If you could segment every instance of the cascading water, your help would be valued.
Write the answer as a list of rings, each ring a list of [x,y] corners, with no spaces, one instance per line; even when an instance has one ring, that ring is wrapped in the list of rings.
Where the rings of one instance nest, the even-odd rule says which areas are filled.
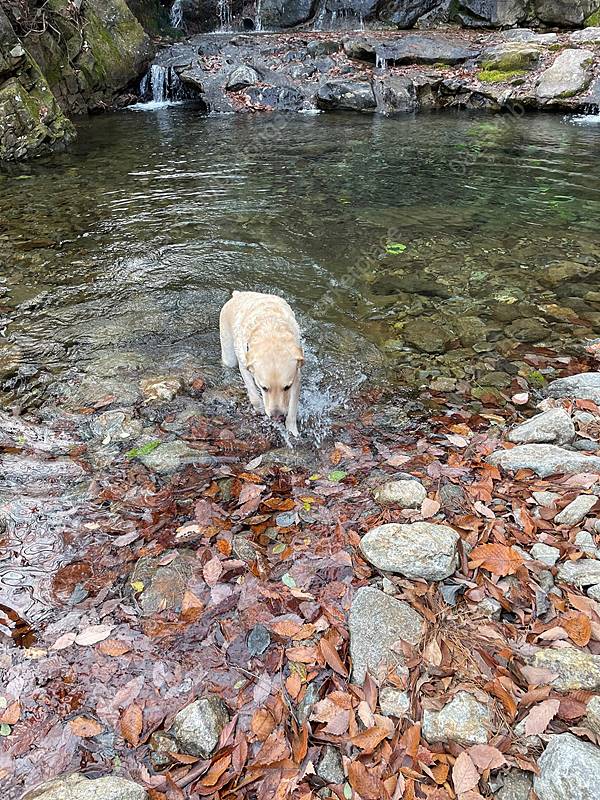
[[[172,27],[176,29],[181,29],[183,26],[183,7],[182,0],[174,0],[173,4],[170,11],[170,22]]]
[[[144,102],[130,108],[150,108],[163,106],[172,102],[185,99],[185,92],[178,75],[172,67],[152,64],[149,70],[140,82],[139,92]]]
[[[217,8],[219,19],[219,32],[232,32],[232,22],[233,16],[232,11],[231,0],[218,0]]]
[[[255,18],[254,22],[256,31],[262,31],[261,8],[261,0],[256,0],[255,14]]]

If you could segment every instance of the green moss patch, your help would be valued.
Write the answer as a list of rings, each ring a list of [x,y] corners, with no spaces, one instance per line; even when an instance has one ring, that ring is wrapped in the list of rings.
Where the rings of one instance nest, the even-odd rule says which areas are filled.
[[[525,75],[527,71],[521,70],[513,70],[509,71],[495,70],[488,70],[484,69],[478,73],[478,79],[483,82],[490,83],[498,83],[507,82]]]
[[[586,19],[584,23],[584,27],[600,27],[600,9],[593,13]]]

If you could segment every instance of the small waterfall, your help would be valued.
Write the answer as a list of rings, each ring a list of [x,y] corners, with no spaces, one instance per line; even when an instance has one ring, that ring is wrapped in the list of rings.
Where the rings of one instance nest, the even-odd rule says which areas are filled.
[[[255,18],[254,22],[256,31],[262,31],[261,7],[262,0],[256,0],[255,14]]]
[[[167,67],[156,64],[152,64],[149,71],[143,78],[140,84],[139,91],[142,100],[149,101],[147,105],[157,106],[164,105],[170,102],[184,99],[185,92],[178,75],[172,67]]]
[[[181,29],[183,26],[183,7],[182,0],[174,0],[173,4],[170,11],[170,22],[172,27],[176,29]]]
[[[387,60],[383,57],[376,53],[375,69],[378,70],[385,70],[387,67]]]
[[[233,19],[231,0],[218,0],[219,31],[220,32],[232,32],[232,17]]]

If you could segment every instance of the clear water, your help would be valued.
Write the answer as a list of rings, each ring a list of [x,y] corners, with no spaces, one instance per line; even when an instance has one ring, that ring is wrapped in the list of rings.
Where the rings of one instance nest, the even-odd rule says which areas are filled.
[[[78,388],[81,400],[138,382],[140,371],[195,371],[220,381],[217,323],[219,308],[234,287],[280,292],[295,306],[304,329],[309,355],[307,414],[329,393],[343,402],[362,381],[408,380],[406,375],[467,374],[494,367],[494,358],[510,357],[513,318],[533,316],[548,329],[543,343],[558,348],[600,333],[600,276],[593,273],[600,261],[600,126],[577,125],[550,115],[524,118],[438,115],[393,119],[354,115],[200,116],[195,109],[178,105],[143,114],[129,112],[90,119],[80,124],[78,144],[52,159],[13,167],[0,174],[0,362],[4,404],[34,405]],[[486,331],[483,341],[451,344],[448,353],[428,353],[403,337],[403,326],[424,317],[435,327],[467,317],[480,319]],[[591,275],[550,286],[545,278],[549,265],[579,261]],[[446,288],[445,296],[428,294],[428,283]],[[421,285],[406,288],[406,280],[417,277]]]

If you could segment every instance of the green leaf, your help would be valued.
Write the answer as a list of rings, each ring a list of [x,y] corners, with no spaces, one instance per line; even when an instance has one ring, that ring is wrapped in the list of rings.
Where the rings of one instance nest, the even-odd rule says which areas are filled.
[[[10,736],[11,732],[12,732],[11,727],[10,725],[6,724],[1,724],[0,727],[0,736],[4,736],[5,737]]]
[[[281,579],[282,583],[292,589],[297,587],[297,585],[293,577],[286,572],[282,577]]]
[[[144,589],[144,583],[141,581],[131,581],[131,586],[134,591],[138,593],[142,592]]]
[[[285,543],[281,543],[281,542],[276,544],[273,548],[273,554],[279,554],[283,552],[286,548],[286,547]]]
[[[352,800],[353,795],[353,791],[349,783],[345,782],[347,783],[344,783],[343,791],[344,797],[348,800]]]
[[[320,479],[321,475],[319,473],[315,473],[308,477],[309,482],[310,481],[315,481]]]
[[[347,476],[347,472],[340,470],[335,470],[328,474],[328,480],[334,482],[339,482]]]
[[[127,458],[132,459],[147,456],[160,446],[161,441],[153,441],[136,448],[133,448],[126,453]]]
[[[398,255],[402,253],[407,249],[407,245],[402,243],[394,242],[388,242],[386,246],[386,253],[392,255]]]

